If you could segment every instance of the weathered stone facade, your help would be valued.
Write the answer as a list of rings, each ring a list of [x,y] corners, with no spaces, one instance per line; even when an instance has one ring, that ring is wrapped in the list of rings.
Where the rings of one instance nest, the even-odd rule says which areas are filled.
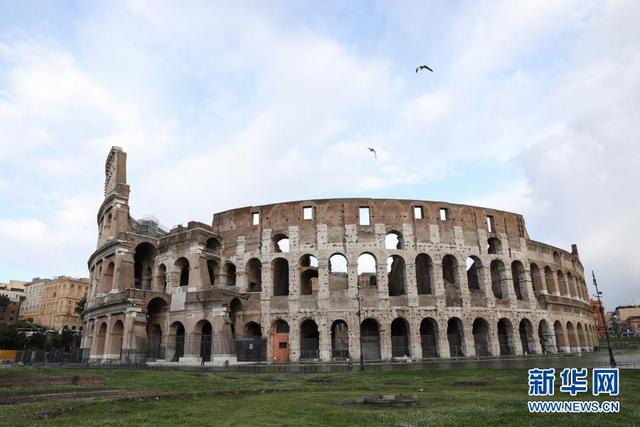
[[[82,345],[91,362],[126,361],[190,364],[264,360],[269,361],[327,361],[344,358],[378,360],[491,356],[528,353],[589,351],[598,343],[580,259],[575,244],[570,252],[529,239],[522,215],[497,210],[441,202],[376,199],[338,199],[299,201],[235,209],[213,215],[212,225],[195,222],[163,232],[153,224],[136,221],[129,216],[125,152],[115,147],[107,159],[104,201],[98,212],[99,236],[97,249],[90,257],[91,284]]]

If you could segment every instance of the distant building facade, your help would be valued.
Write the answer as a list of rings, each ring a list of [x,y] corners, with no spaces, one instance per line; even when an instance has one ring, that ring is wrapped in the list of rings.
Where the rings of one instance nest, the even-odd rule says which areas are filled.
[[[13,302],[20,302],[24,297],[24,284],[27,282],[15,280],[10,280],[9,283],[0,283],[0,296],[5,296],[9,298]]]
[[[78,301],[86,297],[89,286],[89,280],[72,278],[64,276],[60,276],[52,280],[43,282],[41,292],[40,301],[36,313],[32,317],[34,323],[59,331],[67,327],[73,330],[80,330],[82,325],[82,320],[79,314],[75,311]]]
[[[18,320],[20,309],[20,302],[11,301],[8,305],[4,306],[0,306],[0,324],[5,323],[14,323]]]
[[[635,336],[640,335],[640,305],[630,305],[628,306],[620,306],[615,308],[615,316],[619,324],[619,334],[625,336]]]
[[[51,281],[51,279],[34,278],[31,282],[25,284],[24,287],[25,292],[24,293],[25,298],[21,305],[20,316],[20,320],[32,321],[39,315],[40,311],[42,296],[42,292],[45,284]]]

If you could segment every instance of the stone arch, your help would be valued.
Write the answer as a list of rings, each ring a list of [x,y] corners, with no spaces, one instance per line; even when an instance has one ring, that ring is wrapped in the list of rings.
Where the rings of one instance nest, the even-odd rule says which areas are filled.
[[[540,269],[537,264],[531,262],[530,267],[530,272],[532,284],[534,292],[540,294],[545,292],[545,288],[542,279]]]
[[[403,245],[402,235],[399,231],[392,230],[385,235],[385,248],[389,250],[402,249]]]
[[[511,265],[511,269],[514,289],[514,292],[517,300],[522,300],[526,298],[527,294],[525,272],[523,264],[518,260],[514,260]]]
[[[113,325],[110,334],[110,346],[109,353],[112,358],[121,359],[122,355],[123,346],[124,330],[124,325],[121,320],[117,320]]]
[[[357,264],[358,280],[358,285],[361,287],[377,287],[377,278],[376,274],[377,266],[377,261],[374,255],[370,253],[362,253],[358,258]]]
[[[199,356],[203,362],[211,362],[213,330],[211,323],[207,319],[202,319],[196,323],[192,334],[194,345],[199,341]]]
[[[387,258],[388,289],[388,291],[390,296],[397,296],[406,294],[406,271],[404,259],[398,255],[393,255]]]
[[[316,257],[312,255],[306,254],[301,257],[299,262],[300,272],[300,295],[312,295],[318,292],[318,261]]]
[[[348,260],[342,253],[334,253],[329,258],[329,272],[328,283],[330,292],[339,291],[343,291],[348,289]]]
[[[471,292],[478,292],[481,290],[482,264],[480,259],[476,256],[471,256],[467,257],[466,264],[466,271],[467,277],[468,287]]]
[[[288,236],[284,234],[278,233],[273,236],[274,252],[281,253],[288,253],[290,250],[290,242]]]
[[[331,326],[331,338],[332,354],[332,358],[342,359],[349,358],[349,344],[348,325],[344,320],[338,319],[333,322]]]
[[[164,359],[164,355],[162,339],[162,330],[161,326],[157,322],[147,326],[147,335],[148,345],[147,360],[153,360]]]
[[[498,339],[500,350],[500,355],[512,355],[515,353],[514,348],[513,326],[510,320],[505,318],[501,318],[498,322]]]
[[[582,324],[579,321],[576,326],[577,332],[577,336],[578,346],[581,350],[586,351],[588,346],[585,336],[584,331]]]
[[[251,336],[262,336],[262,332],[260,324],[254,321],[249,321],[244,325],[243,330],[244,335]]]
[[[137,289],[141,289],[150,290],[152,286],[152,279],[153,277],[152,270],[157,252],[155,247],[151,244],[147,242],[142,242],[135,247],[134,252],[134,287]]]
[[[392,353],[392,357],[410,357],[410,328],[408,323],[403,317],[397,317],[391,324],[391,335]]]
[[[232,298],[229,304],[229,317],[231,324],[231,332],[234,337],[241,324],[238,323],[242,320],[242,313],[243,309],[242,304],[239,298]]]
[[[497,238],[496,237],[492,237],[488,239],[487,244],[487,250],[488,254],[501,254],[502,252],[502,245],[501,241]]]
[[[417,291],[418,294],[434,294],[433,283],[433,263],[431,257],[426,254],[422,253],[417,255],[415,261]]]
[[[542,354],[551,353],[556,352],[555,343],[554,345],[555,337],[553,333],[552,333],[546,320],[542,319],[539,323],[538,328],[538,336],[541,347]]]
[[[576,283],[574,279],[574,276],[570,273],[572,272],[567,272],[566,278],[568,286],[568,291],[570,296],[574,298],[578,297],[578,291],[576,287]]]
[[[189,276],[190,268],[189,261],[185,257],[181,257],[176,260],[174,267],[174,271],[176,272],[179,279],[179,286],[183,287],[189,285]]]
[[[226,262],[225,264],[225,268],[226,282],[227,286],[236,286],[236,265],[231,262]]]
[[[571,321],[566,322],[566,332],[568,340],[569,346],[571,352],[577,352],[579,351],[579,347],[576,334],[575,329]]]
[[[446,306],[461,306],[462,302],[460,296],[460,288],[458,270],[458,262],[456,257],[450,254],[448,254],[443,257],[442,264],[442,274],[444,286],[446,302]]]
[[[219,240],[216,237],[212,237],[208,239],[207,240],[205,244],[205,250],[208,252],[216,255],[219,254],[221,245]]]
[[[96,336],[95,355],[104,356],[105,350],[105,345],[107,330],[107,322],[102,322],[98,328],[98,332]]]
[[[560,321],[556,321],[554,324],[554,331],[556,342],[557,352],[568,352],[568,346],[563,327]]]
[[[360,324],[360,334],[362,353],[363,360],[371,361],[376,360],[381,360],[380,335],[380,330],[378,322],[371,318],[367,318]]]
[[[277,319],[272,324],[271,330],[272,348],[272,360],[275,362],[289,362],[289,326],[287,322],[281,319]]]
[[[557,277],[560,293],[563,296],[569,296],[567,285],[564,273],[560,270],[558,270],[557,273]]]
[[[421,321],[420,328],[421,345],[423,358],[434,358],[439,357],[439,352],[438,350],[439,342],[438,325],[436,320],[430,317],[426,317]]]
[[[162,292],[166,292],[167,284],[167,269],[165,264],[161,263],[158,267],[157,272],[157,277],[156,281],[157,285],[162,291]]]
[[[447,329],[447,338],[448,338],[450,357],[465,357],[464,344],[464,325],[460,318],[453,317],[448,320]]]
[[[115,265],[113,261],[112,261],[107,264],[107,266],[104,271],[101,289],[102,293],[106,293],[116,288],[115,283]]]
[[[535,344],[533,332],[533,326],[530,320],[524,317],[519,324],[519,333],[523,354],[535,354]]]
[[[300,359],[319,359],[319,331],[316,322],[312,319],[305,319],[300,325]]]
[[[497,259],[491,260],[490,267],[492,290],[493,294],[496,299],[501,300],[505,298],[507,294],[505,291],[505,283],[507,279],[506,276],[504,264],[501,260]]]
[[[549,293],[556,294],[558,293],[558,288],[557,288],[553,272],[549,266],[545,266],[544,272],[545,274],[545,282],[547,290]]]
[[[217,261],[212,259],[208,259],[210,260],[207,260],[207,268],[210,286],[215,286],[216,284],[216,280],[219,275],[219,266]]]
[[[247,263],[245,270],[247,275],[248,289],[249,292],[261,292],[262,288],[262,265],[261,261],[257,258],[251,258]]]
[[[180,358],[184,356],[185,352],[185,341],[186,331],[184,325],[180,322],[175,321],[171,324],[169,329],[170,337],[172,342],[174,355],[173,353],[172,361],[177,362]]]
[[[483,318],[476,318],[473,323],[472,330],[474,341],[475,353],[476,357],[485,357],[490,356],[492,352],[491,347],[491,336],[489,323]]]
[[[275,258],[272,262],[273,286],[273,296],[284,296],[289,295],[289,264],[287,259],[283,258]]]

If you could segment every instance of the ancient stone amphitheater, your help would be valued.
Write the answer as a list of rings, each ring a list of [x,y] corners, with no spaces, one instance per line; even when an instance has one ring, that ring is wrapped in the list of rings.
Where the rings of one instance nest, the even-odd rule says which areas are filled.
[[[432,201],[380,199],[336,199],[299,201],[241,208],[215,214],[211,224],[193,222],[165,231],[153,219],[135,220],[129,216],[129,187],[126,182],[126,153],[114,146],[106,161],[105,198],[97,214],[99,233],[97,248],[89,260],[91,284],[84,320],[83,348],[87,359],[93,363],[212,364],[259,362],[320,362],[353,360],[390,361],[591,351],[597,342],[583,270],[575,244],[571,252],[529,239],[522,215],[492,209]]]

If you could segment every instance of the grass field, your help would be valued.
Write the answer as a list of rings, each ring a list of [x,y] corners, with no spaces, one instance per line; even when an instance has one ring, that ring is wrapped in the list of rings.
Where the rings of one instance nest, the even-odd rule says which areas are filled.
[[[458,370],[411,370],[380,372],[358,372],[319,374],[250,373],[195,371],[114,369],[77,369],[9,367],[0,370],[0,424],[10,426],[30,425],[75,426],[98,425],[174,426],[179,425],[287,425],[291,426],[348,425],[387,425],[392,426],[437,425],[466,426],[493,425],[527,426],[534,425],[622,425],[627,426],[640,425],[640,371],[627,370],[621,371],[621,412],[617,414],[529,414],[527,410],[527,370],[462,369]],[[415,406],[378,408],[355,402],[359,398],[382,394],[416,395],[420,399]],[[556,393],[555,399],[570,399],[569,395]],[[586,394],[575,399],[594,400],[592,396]]]

